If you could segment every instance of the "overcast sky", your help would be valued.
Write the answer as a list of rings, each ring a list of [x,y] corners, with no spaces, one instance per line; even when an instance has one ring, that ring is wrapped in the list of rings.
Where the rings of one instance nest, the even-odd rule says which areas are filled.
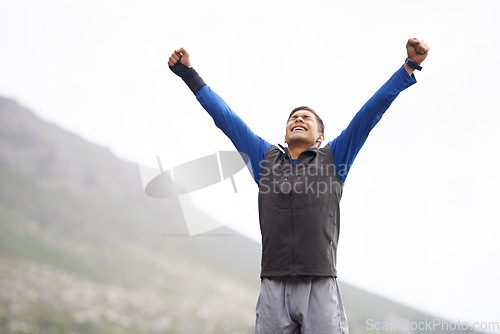
[[[272,143],[283,143],[285,121],[290,110],[301,104],[315,108],[325,121],[327,141],[335,138],[372,94],[401,66],[406,56],[405,43],[410,36],[424,39],[431,49],[422,72],[415,73],[418,82],[400,95],[371,134],[347,177],[341,207],[341,232],[338,259],[339,279],[452,321],[500,322],[500,238],[499,185],[500,103],[498,99],[499,7],[496,1],[317,1],[138,1],[0,0],[0,94],[15,99],[42,117],[99,144],[110,147],[119,157],[138,162],[142,168],[160,154],[165,169],[217,151],[233,149],[232,144],[213,124],[187,87],[168,70],[167,59],[173,49],[183,46],[191,53],[192,64],[211,87],[220,94],[257,134]],[[227,209],[230,202],[206,200],[216,196],[190,197],[193,206],[218,208],[210,213],[217,219],[223,210],[230,225],[259,240],[256,200],[257,190],[247,170],[237,175],[237,202],[244,204],[245,215]]]

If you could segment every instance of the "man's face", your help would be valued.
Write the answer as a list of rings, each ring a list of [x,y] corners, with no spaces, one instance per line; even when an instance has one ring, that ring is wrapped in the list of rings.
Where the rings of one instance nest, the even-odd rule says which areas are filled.
[[[297,110],[289,119],[286,128],[285,141],[290,145],[302,143],[305,144],[312,145],[320,135],[320,133],[318,130],[318,125],[317,120],[315,116],[312,112],[305,110]]]

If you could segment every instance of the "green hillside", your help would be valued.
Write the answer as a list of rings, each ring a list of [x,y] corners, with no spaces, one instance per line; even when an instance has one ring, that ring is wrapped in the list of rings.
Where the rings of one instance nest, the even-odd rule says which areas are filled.
[[[137,166],[114,157],[108,149],[95,145],[42,120],[12,100],[0,98],[0,333],[253,333],[254,311],[260,287],[259,275],[260,245],[224,227],[202,236],[188,237],[179,204],[176,200],[160,200],[147,197],[143,191]],[[389,331],[367,331],[366,319],[388,322],[398,319],[421,321],[435,318],[340,282],[352,333],[383,333]],[[412,331],[419,334],[429,331]]]

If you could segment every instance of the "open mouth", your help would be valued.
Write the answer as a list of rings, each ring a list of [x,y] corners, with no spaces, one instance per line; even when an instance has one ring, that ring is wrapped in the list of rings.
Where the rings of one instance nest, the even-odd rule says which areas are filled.
[[[292,127],[291,132],[295,132],[299,131],[300,132],[304,132],[308,130],[304,127],[305,126],[299,125]]]

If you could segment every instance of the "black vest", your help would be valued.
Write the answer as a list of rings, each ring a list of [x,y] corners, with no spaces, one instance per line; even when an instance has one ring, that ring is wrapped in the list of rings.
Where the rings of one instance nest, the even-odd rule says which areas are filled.
[[[339,235],[339,203],[342,193],[343,183],[338,179],[335,169],[331,150],[328,145],[320,149],[310,149],[301,153],[294,166],[287,154],[275,146],[271,147],[264,156],[259,183],[259,214],[262,237],[262,254],[261,277],[288,276],[336,276],[336,252]]]

